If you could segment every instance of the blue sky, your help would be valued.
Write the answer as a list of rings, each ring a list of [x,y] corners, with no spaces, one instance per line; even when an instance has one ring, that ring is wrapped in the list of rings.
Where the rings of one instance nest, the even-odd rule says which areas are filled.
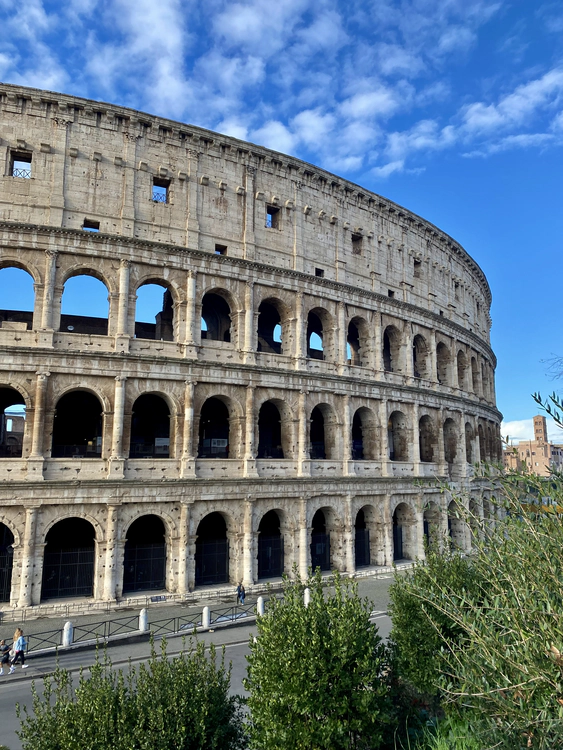
[[[350,179],[417,212],[456,238],[485,270],[494,295],[492,343],[497,356],[497,402],[507,421],[503,433],[527,439],[536,408],[529,394],[561,389],[563,382],[551,377],[546,360],[562,352],[560,311],[563,147],[563,5],[555,2],[464,0],[251,0],[244,2],[173,0],[74,0],[63,2],[0,0],[0,79],[125,105],[223,132],[300,157]]]

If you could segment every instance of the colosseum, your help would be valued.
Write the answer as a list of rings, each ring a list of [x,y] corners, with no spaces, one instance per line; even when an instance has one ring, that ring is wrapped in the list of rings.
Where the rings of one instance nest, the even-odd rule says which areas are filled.
[[[491,292],[482,270],[455,240],[409,210],[303,161],[230,137],[114,105],[0,83],[0,153],[4,164],[0,192],[0,295],[6,296],[14,271],[28,281],[34,303],[27,309],[0,309],[1,374],[0,391],[0,601],[17,610],[47,612],[62,603],[120,606],[158,594],[178,602],[243,582],[252,591],[294,569],[338,569],[348,576],[424,555],[424,539],[447,532],[462,549],[470,546],[471,532],[455,514],[450,494],[439,489],[436,479],[467,491],[468,504],[485,519],[491,510],[488,486],[474,466],[500,457],[500,415],[495,405],[494,372],[496,361],[489,342]],[[65,313],[65,294],[84,275],[103,286],[106,316]],[[158,287],[159,308],[149,322],[137,313],[146,286]]]

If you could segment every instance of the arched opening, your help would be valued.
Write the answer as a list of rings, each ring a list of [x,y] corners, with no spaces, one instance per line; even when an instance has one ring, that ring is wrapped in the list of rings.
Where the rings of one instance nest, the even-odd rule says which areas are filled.
[[[231,311],[229,305],[224,297],[215,293],[208,293],[203,296],[201,313],[202,323],[201,336],[202,340],[208,340],[226,342],[231,342]]]
[[[355,524],[355,568],[366,567],[370,565],[370,536],[365,517],[364,510],[360,509],[356,515]]]
[[[383,360],[384,370],[388,372],[401,372],[400,361],[400,336],[398,330],[393,326],[387,326],[383,335]]]
[[[388,423],[388,435],[389,457],[391,461],[409,461],[408,444],[408,425],[406,416],[401,411],[396,411],[391,414]]]
[[[436,354],[437,378],[439,383],[443,385],[448,385],[450,381],[449,375],[450,355],[447,346],[441,342],[437,344]]]
[[[428,378],[429,369],[428,364],[429,353],[428,346],[424,337],[419,334],[414,337],[412,354],[413,358],[413,373],[415,378]]]
[[[426,415],[419,420],[419,437],[420,459],[423,462],[430,462],[434,461],[434,450],[436,437],[435,434],[434,424],[430,416]]]
[[[455,460],[457,452],[457,430],[456,425],[453,419],[449,418],[445,420],[443,427],[444,453],[446,463],[453,464]]]
[[[258,420],[258,435],[259,433],[257,458],[260,459],[266,458],[283,459],[284,455],[282,444],[281,420],[280,413],[276,405],[271,401],[266,401],[260,408]]]
[[[215,397],[211,397],[205,401],[200,413],[198,458],[229,458],[229,433],[230,421],[228,408],[223,401]]]
[[[312,521],[311,546],[311,567],[314,572],[318,567],[322,571],[326,571],[330,570],[330,534],[327,529],[325,514],[320,508],[314,515]]]
[[[14,536],[8,527],[4,524],[0,522],[0,602],[10,602],[13,562],[13,554]]]
[[[348,324],[347,343],[347,363],[354,366],[360,366],[363,364],[362,359],[362,349],[360,341],[360,330],[355,319]]]
[[[55,413],[52,440],[52,457],[89,458],[100,458],[102,453],[102,407],[97,397],[87,391],[73,391],[61,397],[57,404]]]
[[[481,366],[481,375],[482,389],[484,398],[489,399],[489,377],[488,368],[484,362]]]
[[[395,561],[402,560],[409,560],[416,558],[416,531],[414,514],[411,508],[405,503],[400,503],[396,508],[393,514],[393,558]]]
[[[461,550],[465,549],[465,521],[460,516],[460,512],[456,502],[452,500],[448,506],[448,531],[451,541],[453,547]]]
[[[352,425],[352,460],[364,460],[365,457],[364,452],[364,448],[363,427],[362,416],[359,409],[354,414]]]
[[[162,520],[158,516],[151,514],[136,519],[127,530],[124,552],[123,575],[123,594],[139,591],[160,590],[165,589],[166,553],[165,528]]]
[[[484,430],[481,424],[478,424],[478,431],[479,445],[480,461],[485,463],[487,459],[486,453],[485,436]]]
[[[60,331],[77,334],[108,335],[108,319],[109,311],[108,290],[104,283],[93,275],[85,273],[69,277],[64,285],[61,301]]]
[[[461,390],[465,388],[465,383],[467,367],[467,358],[465,354],[462,350],[459,350],[457,356],[457,372],[458,386]]]
[[[335,421],[334,414],[331,408],[328,404],[320,404],[314,408],[311,414],[310,425],[310,459],[326,459],[333,460],[335,457]]]
[[[307,331],[307,357],[322,360],[325,358],[324,353],[323,330],[323,325],[319,316],[313,312],[309,312],[308,316]]]
[[[135,337],[142,339],[174,341],[174,303],[171,291],[161,282],[152,281],[145,283],[138,288],[137,293],[135,320]]]
[[[258,352],[263,352],[279,354],[283,354],[282,343],[282,325],[280,313],[275,305],[267,301],[263,301],[259,307],[258,326],[257,335],[258,341],[257,348]]]
[[[284,546],[280,526],[280,519],[276,510],[271,510],[264,515],[260,522],[258,530],[259,534],[258,539],[258,579],[279,577],[283,574],[284,566]]]
[[[436,503],[432,501],[427,504],[423,514],[423,528],[425,540],[428,547],[432,547],[437,546],[440,535],[440,512],[439,507]]]
[[[144,394],[137,398],[133,405],[131,424],[130,450],[129,454],[130,458],[168,458],[170,454],[170,413],[168,405],[162,397],[154,394]]]
[[[489,424],[486,429],[486,457],[488,462],[493,461],[495,457],[494,448],[493,434],[492,429]]]
[[[74,517],[59,521],[47,532],[43,566],[42,591],[41,596],[42,600],[66,597],[89,597],[93,595],[95,540],[95,530],[91,523],[84,519]]]
[[[25,270],[15,267],[0,268],[0,298],[1,302],[0,317],[0,328],[6,329],[27,330],[32,330],[35,300],[34,281],[32,276]]]
[[[473,461],[473,430],[470,423],[465,423],[465,440],[466,458],[466,462],[471,464]]]
[[[0,458],[21,458],[23,453],[23,441],[25,429],[26,409],[24,399],[18,391],[9,387],[0,387]]]
[[[228,566],[229,556],[226,521],[219,512],[213,512],[202,519],[198,526],[197,533],[195,559],[195,586],[220,584],[228,582]]]
[[[479,376],[477,362],[474,356],[471,359],[471,368],[472,386],[472,390],[475,395],[479,395],[480,386],[479,381]]]

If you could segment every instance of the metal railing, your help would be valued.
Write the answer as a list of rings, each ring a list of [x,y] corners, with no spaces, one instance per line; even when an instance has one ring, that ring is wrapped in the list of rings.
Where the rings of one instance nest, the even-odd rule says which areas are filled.
[[[152,200],[153,202],[162,203],[167,203],[167,193],[165,192],[157,191],[153,191],[152,196]]]
[[[31,169],[30,169],[13,168],[12,172],[12,176],[15,177],[19,178],[30,179],[31,177]]]
[[[26,652],[29,653],[49,648],[56,648],[61,646],[62,642],[62,629],[56,629],[58,630],[47,631],[25,636],[27,644]]]
[[[195,613],[191,615],[165,618],[158,620],[150,621],[149,628],[153,635],[159,635],[168,633],[191,632],[195,628],[201,626],[202,622],[202,617],[200,613]]]
[[[139,629],[139,615],[134,615],[123,618],[96,623],[89,626],[74,626],[74,631],[73,643],[77,643],[83,641],[99,639],[104,640],[116,635],[120,635],[135,632]]]
[[[255,615],[255,604],[248,604],[246,605],[237,605],[210,610],[210,620],[211,624],[216,624],[222,622],[234,622],[240,619]]]

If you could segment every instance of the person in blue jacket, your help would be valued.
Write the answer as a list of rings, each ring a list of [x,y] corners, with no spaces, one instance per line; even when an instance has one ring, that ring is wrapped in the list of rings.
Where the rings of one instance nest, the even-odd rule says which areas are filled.
[[[25,664],[25,650],[27,643],[24,638],[22,629],[17,628],[14,634],[14,643],[12,649],[15,653],[12,659],[9,674],[13,674],[15,671],[15,666],[19,658],[23,670],[29,666]]]

